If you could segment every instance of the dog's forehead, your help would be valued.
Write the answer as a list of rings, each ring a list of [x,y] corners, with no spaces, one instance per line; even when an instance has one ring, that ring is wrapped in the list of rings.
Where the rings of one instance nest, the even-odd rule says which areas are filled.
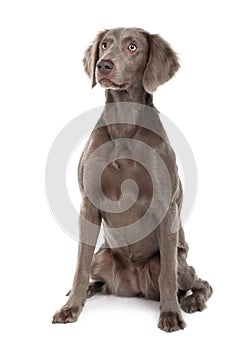
[[[145,42],[146,43],[147,42],[146,38],[145,33],[142,29],[136,28],[113,28],[115,29],[110,29],[105,35],[103,38],[103,40],[108,39],[116,40],[117,42],[121,42],[126,39],[133,41]]]

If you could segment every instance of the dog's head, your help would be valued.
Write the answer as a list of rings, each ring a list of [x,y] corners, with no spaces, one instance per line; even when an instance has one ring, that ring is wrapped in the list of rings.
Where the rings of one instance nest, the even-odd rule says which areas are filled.
[[[158,35],[153,35],[141,29],[135,28],[114,28],[116,29],[106,30],[99,33],[94,41],[85,52],[84,63],[85,71],[92,80],[92,88],[97,83],[106,88],[118,89],[122,90],[126,89],[130,86],[135,86],[142,85],[147,92],[151,93],[155,91],[159,85],[163,84],[171,78],[179,68],[179,64],[177,56],[168,43]]]

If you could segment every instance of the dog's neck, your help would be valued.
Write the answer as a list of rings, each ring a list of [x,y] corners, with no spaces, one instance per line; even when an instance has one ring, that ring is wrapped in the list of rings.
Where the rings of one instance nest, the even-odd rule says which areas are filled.
[[[106,99],[106,103],[127,102],[137,103],[150,106],[153,106],[153,98],[151,94],[147,93],[143,87],[144,86],[138,86],[136,87],[130,87],[126,90],[119,90],[107,89],[105,93]]]
[[[138,130],[137,120],[142,118],[141,112],[142,108],[136,105],[136,104],[149,106],[154,108],[152,95],[146,92],[142,86],[137,88],[133,87],[126,90],[114,90],[110,89],[106,90],[106,103],[103,115],[103,119],[107,125],[107,131],[111,139],[124,138],[134,138]],[[129,116],[129,122],[126,122],[126,120]],[[119,123],[116,123],[116,120],[119,120]]]

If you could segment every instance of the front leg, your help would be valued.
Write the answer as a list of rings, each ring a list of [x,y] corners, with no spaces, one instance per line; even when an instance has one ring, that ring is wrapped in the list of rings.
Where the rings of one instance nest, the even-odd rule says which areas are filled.
[[[57,311],[53,317],[53,323],[66,323],[75,322],[78,318],[82,310],[86,300],[90,269],[95,247],[100,229],[101,221],[101,216],[99,210],[92,205],[88,200],[84,200],[83,207],[80,213],[79,227],[80,233],[80,239],[78,253],[77,265],[72,288],[69,294],[69,298],[65,305],[58,311]]]
[[[160,301],[160,316],[158,326],[161,329],[165,331],[170,332],[182,329],[186,326],[181,314],[179,307],[177,295],[178,288],[177,283],[177,255],[178,233],[172,232],[172,226],[175,225],[178,217],[178,210],[176,204],[171,204],[171,205],[163,221],[160,225],[158,231],[158,238],[160,254],[160,272],[159,279]]]

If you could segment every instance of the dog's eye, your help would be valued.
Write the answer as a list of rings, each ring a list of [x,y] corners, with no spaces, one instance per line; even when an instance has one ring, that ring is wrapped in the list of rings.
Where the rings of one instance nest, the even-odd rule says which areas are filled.
[[[128,47],[129,51],[134,52],[138,49],[137,48],[136,45],[131,43]]]
[[[108,46],[108,43],[107,42],[103,42],[101,46],[103,50],[106,50]]]

